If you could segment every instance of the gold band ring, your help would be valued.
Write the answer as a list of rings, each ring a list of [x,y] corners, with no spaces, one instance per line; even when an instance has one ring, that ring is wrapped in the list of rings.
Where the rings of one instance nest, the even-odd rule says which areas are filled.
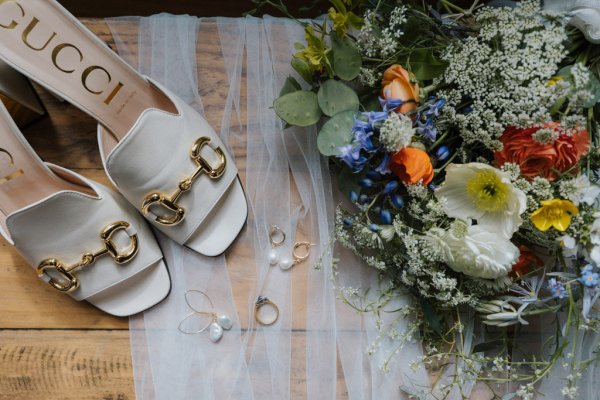
[[[277,305],[265,297],[259,296],[255,305],[255,319],[259,324],[267,326],[272,325],[278,320],[279,316],[279,309]],[[275,315],[269,319],[264,319],[266,318],[261,317],[261,309],[264,307],[270,307],[275,311]]]

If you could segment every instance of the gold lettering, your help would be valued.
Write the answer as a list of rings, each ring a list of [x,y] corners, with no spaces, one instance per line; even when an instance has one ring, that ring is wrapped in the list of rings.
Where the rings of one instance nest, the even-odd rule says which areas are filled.
[[[16,171],[3,177],[0,177],[0,185],[8,182],[20,176],[24,175],[24,170],[20,169]],[[7,150],[0,148],[0,154],[5,154],[7,155],[9,159],[9,164],[8,162],[9,167],[13,167],[14,165],[14,160],[12,156]]]
[[[45,49],[54,38],[57,35],[56,32],[53,32],[49,39],[46,42],[43,46],[38,48],[34,47],[29,43],[28,42],[28,37],[29,35],[37,25],[40,21],[35,17],[33,17],[31,22],[30,23],[23,32],[22,36],[22,40],[26,46],[30,48],[35,51],[41,51]]]
[[[87,84],[87,80],[90,74],[95,71],[99,70],[103,72],[107,75],[108,80],[107,84],[111,82],[112,78],[108,71],[104,68],[99,66],[91,66],[87,68],[83,71],[82,78],[82,83],[85,89],[89,92],[96,95],[99,95],[103,93],[103,90],[99,91],[95,91],[90,89]]]
[[[61,51],[66,48],[71,48],[75,50],[78,54],[80,59],[80,62],[83,61],[83,55],[81,51],[75,46],[71,44],[65,43],[64,43],[55,47],[53,51],[52,52],[52,61],[55,67],[61,71],[65,73],[72,73],[76,70],[75,69],[71,69],[69,70],[61,68],[58,64],[57,61],[58,56]]]
[[[43,31],[44,27],[39,27],[41,21],[36,17],[32,17],[30,22],[23,31],[21,35],[22,42],[29,48],[34,51],[40,52],[45,50],[57,36],[57,32],[50,30]],[[86,91],[95,95],[101,95],[109,90],[109,86],[112,81],[112,77],[108,70],[103,67],[97,65],[93,65],[86,68],[81,75],[81,82]],[[68,65],[72,63],[77,64],[76,57],[68,53],[64,55],[64,50],[69,48],[74,50],[79,57],[79,63],[83,63],[84,57],[83,52],[76,45],[69,43],[61,43],[53,48],[51,54],[51,61],[56,69],[64,73],[71,74],[79,70],[78,65]],[[105,105],[109,106],[120,93],[125,85],[121,82],[118,82],[103,101]],[[21,17],[25,17],[26,13],[23,7],[20,3],[15,0],[0,0],[0,8],[2,8],[0,15],[4,16],[7,14],[2,6],[12,3],[20,11]],[[90,76],[97,71],[100,71],[107,76],[106,88],[97,91],[97,80]],[[14,19],[10,20],[0,23],[0,28],[9,29],[15,29],[21,22],[17,21],[18,17],[13,16]],[[0,183],[6,182],[8,177],[0,178]],[[0,153],[9,153],[0,148]],[[20,175],[22,171],[19,171],[15,177]],[[43,40],[45,34],[48,39]],[[11,179],[15,178],[10,176]]]
[[[110,105],[110,104],[115,97],[124,85],[122,82],[119,82],[115,88],[111,93],[106,99],[104,102],[106,105]]]
[[[20,4],[13,0],[0,0],[0,6],[4,4],[13,3],[16,5],[21,12],[21,16],[23,17],[25,16],[25,12],[23,8]],[[16,28],[18,24],[16,20],[12,20],[10,24],[6,25],[0,24],[0,27],[7,29],[12,29]]]

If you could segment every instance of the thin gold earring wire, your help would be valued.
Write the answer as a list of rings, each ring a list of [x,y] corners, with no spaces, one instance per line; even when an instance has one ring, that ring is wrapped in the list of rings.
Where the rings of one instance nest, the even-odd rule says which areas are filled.
[[[200,333],[205,332],[216,319],[217,317],[214,311],[214,306],[212,301],[210,297],[205,293],[199,290],[187,290],[184,295],[185,300],[188,307],[194,311],[187,315],[182,319],[178,325],[178,330],[183,333],[189,335],[199,334]],[[182,328],[182,326],[185,322],[194,315],[210,315],[211,317],[208,323],[200,329],[196,331],[187,331]],[[211,308],[211,312],[201,311],[197,310],[190,302],[188,297],[190,293],[198,293],[202,295],[207,299],[209,303]]]

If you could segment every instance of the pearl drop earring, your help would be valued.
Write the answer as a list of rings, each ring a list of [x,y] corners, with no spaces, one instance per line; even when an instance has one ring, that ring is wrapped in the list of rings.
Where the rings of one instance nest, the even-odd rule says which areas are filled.
[[[278,264],[282,270],[288,270],[294,266],[306,260],[310,254],[310,249],[314,244],[307,242],[299,242],[295,243],[292,254],[293,258],[286,256],[281,259],[277,248],[285,242],[286,236],[284,231],[280,227],[273,225],[269,233],[269,239],[273,248],[269,251],[268,258],[269,263],[272,267]],[[301,249],[304,249],[304,252],[300,253]]]
[[[273,225],[269,233],[269,239],[271,243],[272,247],[268,255],[269,264],[273,266],[278,264],[280,260],[279,251],[278,253],[277,247],[281,246],[285,242],[286,236],[284,231],[280,227]]]

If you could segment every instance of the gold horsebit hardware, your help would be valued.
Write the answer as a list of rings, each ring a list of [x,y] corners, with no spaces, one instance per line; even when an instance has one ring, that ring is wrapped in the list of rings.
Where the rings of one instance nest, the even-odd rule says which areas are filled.
[[[171,226],[179,224],[185,218],[186,210],[177,203],[180,198],[185,192],[189,191],[196,180],[202,175],[206,175],[211,179],[218,179],[224,174],[227,161],[223,150],[219,147],[214,147],[210,145],[211,139],[207,137],[201,137],[193,144],[190,154],[191,159],[196,163],[198,167],[191,177],[185,178],[179,182],[177,190],[170,196],[160,193],[152,193],[145,198],[142,204],[142,211],[145,215],[152,214],[155,218],[155,222],[167,226]],[[209,146],[214,152],[218,159],[218,164],[216,168],[213,168],[206,159],[202,157],[201,152],[205,146]],[[160,206],[167,212],[167,216],[160,216],[153,213],[150,208],[154,206]]]
[[[70,266],[66,266],[57,259],[47,259],[41,262],[37,268],[37,273],[39,277],[43,279],[45,277],[50,285],[61,292],[68,293],[75,291],[81,283],[73,271],[94,264],[98,258],[108,254],[112,257],[117,264],[124,264],[129,262],[137,255],[139,248],[138,237],[136,233],[131,234],[127,232],[131,225],[123,221],[119,221],[109,225],[101,231],[100,238],[104,245],[102,249],[93,253],[88,252],[84,254],[79,262]],[[121,253],[111,238],[119,231],[125,231],[131,239],[130,246],[125,252]],[[64,283],[56,280],[47,272],[54,269],[65,282]]]

